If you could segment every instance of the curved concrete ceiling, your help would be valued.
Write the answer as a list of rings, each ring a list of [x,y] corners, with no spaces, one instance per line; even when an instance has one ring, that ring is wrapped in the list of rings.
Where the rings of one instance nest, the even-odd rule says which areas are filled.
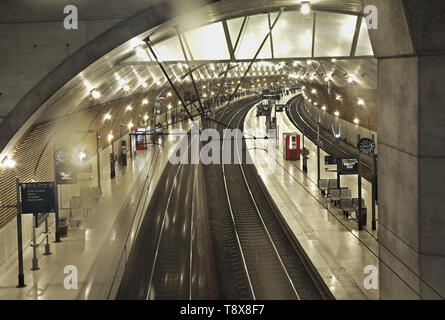
[[[125,65],[120,63],[134,53],[134,48],[149,35],[154,41],[166,38],[172,27],[178,25],[190,28],[235,16],[241,16],[276,9],[282,7],[298,9],[294,1],[253,0],[195,1],[180,1],[181,6],[175,1],[163,1],[148,9],[142,11],[130,18],[123,21],[80,49],[55,69],[27,94],[0,125],[0,147],[2,159],[27,131],[35,124],[72,114],[72,113],[127,96],[137,95],[148,91],[150,85],[156,84],[156,80],[164,80],[158,68],[144,65]],[[337,82],[341,82],[340,72],[361,74],[364,87],[376,88],[376,64],[374,60],[361,60],[338,61],[334,63],[327,61],[317,65],[324,70],[340,70],[335,73],[338,77]],[[312,8],[320,10],[333,10],[346,13],[358,14],[362,9],[360,1],[349,1],[319,0],[314,2]],[[98,100],[91,98],[90,91],[95,88],[102,94]],[[140,79],[151,79],[148,88],[142,87]],[[298,66],[290,65],[288,72],[300,70]],[[122,90],[122,83],[119,79],[127,84],[131,90]]]

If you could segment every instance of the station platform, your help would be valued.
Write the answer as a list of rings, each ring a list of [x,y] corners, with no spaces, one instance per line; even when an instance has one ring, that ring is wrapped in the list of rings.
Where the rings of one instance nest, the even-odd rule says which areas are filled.
[[[162,147],[156,146],[149,146],[147,150],[140,150],[130,158],[126,167],[116,165],[116,175],[115,179],[110,179],[110,166],[108,161],[111,148],[109,147],[101,151],[101,157],[102,195],[89,211],[88,215],[80,228],[70,228],[68,237],[62,238],[60,243],[54,243],[54,232],[50,234],[52,255],[43,255],[43,247],[38,248],[38,261],[40,269],[36,271],[31,271],[32,259],[32,249],[29,244],[24,242],[24,260],[25,288],[16,289],[17,281],[17,261],[0,277],[0,300],[11,300],[20,299],[39,300],[112,299],[118,288],[129,253],[132,243],[136,236],[139,224],[142,219],[158,181],[168,160],[170,146],[176,143],[173,136],[167,136]],[[66,290],[64,286],[64,279],[68,276],[68,272],[64,273],[66,266],[76,266],[78,273],[78,288]],[[176,129],[190,130],[192,121],[185,121],[169,127],[169,131]],[[55,229],[53,224],[50,229]]]
[[[271,150],[272,146],[268,140],[255,139],[246,139],[247,148],[260,176],[282,216],[312,262],[321,277],[336,299],[343,300],[379,299],[379,289],[366,289],[364,281],[367,276],[364,272],[365,266],[374,266],[379,269],[377,231],[371,230],[371,218],[368,212],[368,227],[361,231],[358,230],[357,221],[343,216],[342,210],[335,207],[328,199],[323,196],[317,185],[317,148],[309,139],[305,139],[305,147],[310,150],[308,165],[308,175],[302,171],[302,161],[289,161],[284,159],[283,152],[283,133],[296,133],[302,136],[301,132],[291,123],[285,112],[277,114],[278,141],[276,147],[276,158]],[[258,137],[263,137],[267,135],[265,117],[256,117],[256,108],[252,108],[246,116],[244,124],[244,133]],[[342,176],[341,186],[350,188],[353,197],[357,197],[357,176]],[[363,196],[367,208],[371,208],[371,184],[363,179]],[[321,161],[321,179],[336,179],[336,172],[325,172],[324,161]],[[293,96],[288,96],[276,104],[284,104]],[[270,163],[275,161],[275,169],[271,170]],[[321,160],[327,154],[321,149]]]

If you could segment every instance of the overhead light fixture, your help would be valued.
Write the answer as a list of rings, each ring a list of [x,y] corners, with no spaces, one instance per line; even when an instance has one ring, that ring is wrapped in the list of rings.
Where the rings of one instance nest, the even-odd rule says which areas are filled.
[[[128,92],[130,89],[131,88],[127,85],[124,85],[123,88],[124,91]]]
[[[324,105],[320,108],[324,111],[326,111],[327,107]]]
[[[332,58],[331,61],[332,62],[334,63],[338,60],[336,58]]]
[[[357,118],[356,117],[353,121],[354,123],[358,125],[359,123],[359,119]]]
[[[307,65],[311,65],[312,64],[312,60],[308,60],[306,61]]]
[[[113,132],[110,132],[107,137],[109,142],[111,142],[112,141],[114,137],[112,133]]]
[[[312,94],[316,94],[317,92],[317,90],[316,89],[312,89],[311,92]]]
[[[143,121],[147,121],[149,117],[148,115],[144,115],[143,119],[145,120]]]
[[[339,117],[340,113],[337,111],[333,114],[337,117]]]
[[[300,1],[301,7],[301,12],[304,14],[308,14],[310,11],[310,5],[309,7],[310,1]]]
[[[147,99],[143,99],[143,102],[142,100],[143,105],[144,105],[148,104],[148,100]]]
[[[110,120],[111,118],[111,117],[110,113],[108,113],[104,115],[104,119],[106,120]]]
[[[134,125],[132,121],[131,120],[128,124],[128,128],[131,130],[132,129]]]
[[[97,91],[95,87],[94,89],[91,90],[90,93],[94,99],[96,99],[100,98],[101,94],[100,96],[100,92]]]
[[[11,158],[13,157],[9,156],[6,156],[8,157],[5,157],[2,164],[4,167],[12,169],[13,168],[16,166],[16,161]]]
[[[360,98],[359,98],[357,102],[358,105],[364,105],[364,100]]]
[[[84,151],[80,151],[78,155],[81,162],[82,161],[86,158],[86,153]]]
[[[126,108],[126,111],[132,111],[133,109],[134,108],[130,105],[129,104]]]

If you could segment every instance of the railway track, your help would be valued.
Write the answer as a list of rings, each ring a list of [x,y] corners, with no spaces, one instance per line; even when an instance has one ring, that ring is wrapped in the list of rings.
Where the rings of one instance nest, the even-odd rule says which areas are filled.
[[[300,96],[291,100],[289,104],[289,111],[287,111],[288,117],[295,126],[301,131],[305,128],[305,134],[312,142],[316,143],[317,139],[317,129],[308,122],[304,117],[302,113],[302,100]],[[320,138],[323,143],[321,147],[323,149],[328,153],[334,155],[344,156],[357,155],[357,149],[353,146],[347,144],[343,142],[339,145],[334,142],[334,139],[330,133],[324,129],[320,127]],[[372,158],[366,155],[362,155],[362,173],[364,178],[369,181],[372,181],[371,172],[372,174]]]
[[[219,270],[219,272],[230,272],[239,295],[246,299],[282,299],[286,300],[297,299],[321,299],[321,295],[318,291],[304,264],[299,258],[282,228],[274,213],[273,209],[258,185],[258,178],[252,165],[245,164],[246,150],[244,141],[241,154],[233,145],[235,139],[231,138],[230,147],[235,160],[242,164],[221,164],[219,178],[223,180],[224,189],[218,200],[213,196],[214,201],[225,201],[226,205],[220,207],[219,213],[222,217],[224,233],[224,238],[216,241],[227,249],[222,251],[231,261],[230,270]],[[243,129],[243,120],[254,103],[249,103],[245,105],[232,107],[219,121],[235,128]],[[227,133],[222,135],[223,126],[217,126],[225,143],[229,140]],[[226,151],[227,145],[223,144],[221,155]]]

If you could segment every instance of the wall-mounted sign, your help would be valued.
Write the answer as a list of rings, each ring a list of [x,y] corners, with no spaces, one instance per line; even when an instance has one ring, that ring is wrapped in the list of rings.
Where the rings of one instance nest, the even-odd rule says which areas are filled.
[[[36,183],[23,183],[20,185],[21,189],[21,197],[22,201],[21,212],[31,214],[43,214],[53,212],[55,212],[55,189],[54,182],[38,182]]]
[[[338,157],[334,156],[330,156],[332,155],[328,156],[325,156],[325,165],[337,165],[338,163]]]
[[[54,158],[55,162],[55,176],[57,184],[77,184],[77,171],[72,165],[72,161],[71,156],[63,147],[55,152]]]
[[[374,152],[375,150],[375,142],[372,140],[368,138],[361,138],[358,144],[358,148],[360,152],[366,154],[370,154]]]
[[[184,94],[184,101],[186,102],[190,102],[191,100],[191,92],[189,91],[185,91]]]
[[[339,168],[340,174],[345,175],[353,175],[358,174],[358,160],[356,159],[341,159],[340,163],[339,164]]]

